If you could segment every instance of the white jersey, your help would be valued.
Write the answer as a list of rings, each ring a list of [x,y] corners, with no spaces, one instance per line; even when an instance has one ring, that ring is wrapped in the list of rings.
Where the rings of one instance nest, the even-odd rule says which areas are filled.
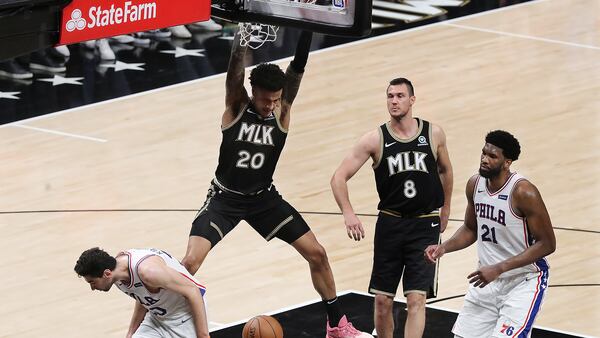
[[[151,293],[145,286],[138,274],[138,265],[145,259],[152,256],[157,256],[164,260],[167,266],[177,271],[197,285],[201,294],[204,295],[205,289],[185,268],[181,263],[166,252],[156,249],[130,249],[118,255],[128,255],[129,272],[131,279],[129,284],[119,282],[115,283],[118,288],[125,293],[138,301],[158,320],[172,320],[185,319],[191,317],[191,311],[185,297],[178,293],[165,289],[161,289],[156,293]]]
[[[511,205],[512,192],[517,183],[525,178],[518,174],[512,173],[503,187],[494,193],[490,193],[487,187],[487,179],[479,176],[476,182],[474,192],[474,204],[477,222],[477,243],[479,262],[480,266],[486,266],[495,264],[520,254],[536,241],[529,232],[526,218],[517,216]],[[544,257],[534,263],[505,272],[498,277],[502,278],[524,273],[544,271],[548,271],[549,265]]]

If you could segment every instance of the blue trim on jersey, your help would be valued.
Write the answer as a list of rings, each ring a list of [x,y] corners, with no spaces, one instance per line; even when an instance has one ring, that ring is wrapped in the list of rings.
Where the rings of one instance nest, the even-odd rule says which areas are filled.
[[[540,259],[533,264],[541,271],[546,271],[550,268],[549,267],[547,260],[544,258],[542,258]]]
[[[546,270],[541,272],[541,280],[538,285],[539,291],[534,301],[534,304],[524,329],[516,338],[527,338],[532,328],[535,319],[541,307],[541,304],[548,286],[548,271]]]

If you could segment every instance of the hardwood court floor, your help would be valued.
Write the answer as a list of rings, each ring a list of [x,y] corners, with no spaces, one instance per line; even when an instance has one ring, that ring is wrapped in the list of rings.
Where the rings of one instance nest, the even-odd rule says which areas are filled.
[[[558,249],[551,257],[551,285],[598,283],[600,214],[599,183],[600,135],[600,30],[600,2],[592,0],[545,0],[387,36],[312,54],[292,116],[292,128],[274,180],[279,190],[299,211],[330,212],[338,211],[329,189],[329,177],[359,136],[387,120],[384,91],[391,77],[409,77],[416,86],[415,114],[439,124],[446,130],[455,176],[452,218],[462,219],[465,205],[464,184],[476,170],[485,132],[499,127],[513,132],[523,144],[523,156],[513,166],[539,187],[556,227],[584,229],[592,232],[556,230]],[[224,75],[208,79],[28,121],[0,128],[0,156],[2,163],[0,204],[2,210],[101,209],[199,209],[215,167],[220,139],[219,122],[223,107]],[[112,253],[131,247],[158,247],[182,258],[194,212],[137,212],[38,213],[0,214],[2,293],[0,337],[123,337],[134,304],[116,290],[106,294],[89,292],[87,285],[76,277],[72,267],[81,251],[97,244]],[[305,262],[283,242],[266,243],[243,223],[212,251],[197,276],[208,287],[209,319],[214,323],[227,323],[316,298]],[[306,219],[327,249],[339,289],[366,290],[371,267],[374,217],[362,217],[368,238],[358,244],[346,238],[341,216],[305,213]],[[597,287],[551,287],[536,325],[600,337],[600,293]],[[476,265],[475,247],[444,257],[440,272],[440,298],[461,294],[467,289],[466,276]],[[357,212],[374,214],[377,200],[371,170],[366,166],[350,181],[351,197]],[[460,309],[462,298],[436,304],[451,309]],[[452,221],[444,237],[451,235],[461,223]]]

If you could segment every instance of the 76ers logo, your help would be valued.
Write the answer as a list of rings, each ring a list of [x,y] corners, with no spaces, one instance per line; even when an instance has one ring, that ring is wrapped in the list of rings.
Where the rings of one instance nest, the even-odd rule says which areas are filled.
[[[503,324],[501,329],[500,332],[506,334],[508,336],[512,336],[514,332],[514,327],[507,324]]]

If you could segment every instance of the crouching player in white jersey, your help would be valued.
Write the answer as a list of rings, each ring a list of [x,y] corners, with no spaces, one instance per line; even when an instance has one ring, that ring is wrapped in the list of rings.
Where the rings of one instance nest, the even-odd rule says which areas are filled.
[[[114,283],[121,291],[135,299],[136,303],[127,336],[133,338],[180,338],[195,337],[202,338],[209,337],[208,325],[203,297],[206,289],[197,282],[181,264],[167,253],[156,249],[133,249],[121,252],[115,257],[96,247],[83,252],[76,263],[75,272],[89,283],[92,290],[108,291]]]
[[[433,245],[426,248],[424,257],[432,263],[446,253],[466,248],[477,240],[479,264],[476,271],[468,275],[470,286],[462,309],[452,330],[456,337],[529,337],[534,320],[540,309],[548,283],[548,265],[545,257],[555,251],[555,238],[549,215],[537,188],[522,176],[510,171],[510,164],[519,158],[520,144],[509,132],[497,130],[487,134],[482,152],[479,174],[471,177],[467,184],[466,191],[468,203],[465,215],[465,222],[450,239],[439,245]]]

